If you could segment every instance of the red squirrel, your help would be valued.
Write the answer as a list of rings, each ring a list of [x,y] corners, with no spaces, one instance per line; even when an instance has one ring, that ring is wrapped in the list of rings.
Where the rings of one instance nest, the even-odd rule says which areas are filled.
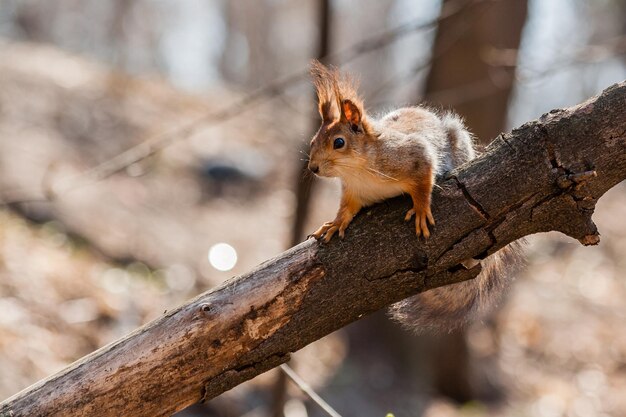
[[[432,189],[436,176],[451,170],[474,158],[476,153],[471,135],[458,115],[448,112],[439,114],[420,106],[405,107],[394,110],[379,118],[373,118],[367,114],[353,78],[314,60],[311,65],[311,73],[318,98],[319,112],[323,122],[310,143],[309,169],[318,176],[340,178],[342,191],[340,206],[335,219],[325,223],[311,235],[327,244],[337,232],[341,238],[354,217],[364,207],[403,194],[410,195],[413,204],[404,217],[406,222],[415,216],[415,233],[427,239],[430,235],[429,226],[436,224],[430,209]],[[517,260],[517,245],[510,245],[482,261],[482,272],[476,279],[431,290],[392,306],[392,314],[400,321],[420,331],[426,328],[450,329],[461,325],[476,313],[485,311],[507,281],[503,263],[508,264]]]

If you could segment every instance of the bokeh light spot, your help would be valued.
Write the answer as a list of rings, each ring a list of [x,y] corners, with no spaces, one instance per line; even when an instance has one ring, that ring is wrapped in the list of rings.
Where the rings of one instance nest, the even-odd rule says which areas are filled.
[[[234,247],[226,243],[219,243],[214,245],[209,249],[208,258],[211,265],[216,269],[220,271],[229,271],[236,265],[237,261],[237,253]]]

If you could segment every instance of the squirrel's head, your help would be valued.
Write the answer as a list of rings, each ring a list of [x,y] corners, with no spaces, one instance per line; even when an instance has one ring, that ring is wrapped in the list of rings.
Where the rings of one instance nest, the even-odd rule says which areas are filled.
[[[371,138],[371,130],[366,118],[362,102],[357,93],[356,82],[346,74],[341,74],[336,68],[328,68],[317,61],[313,61],[311,65],[311,73],[318,97],[320,115],[322,119],[321,126],[313,138],[310,145],[310,158],[308,167],[314,173],[320,176],[331,177],[344,177],[352,174],[357,175],[361,171],[357,169],[366,163],[364,152],[367,143]]]

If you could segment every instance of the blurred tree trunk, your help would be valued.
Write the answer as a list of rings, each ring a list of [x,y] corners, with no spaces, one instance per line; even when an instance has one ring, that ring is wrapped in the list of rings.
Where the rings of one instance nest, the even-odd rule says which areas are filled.
[[[129,49],[128,36],[126,28],[129,22],[128,17],[132,10],[133,5],[130,0],[116,0],[112,2],[112,13],[113,15],[112,24],[109,29],[108,34],[110,41],[109,48],[110,60],[116,68],[122,71],[128,71],[128,57]]]
[[[464,117],[468,126],[482,145],[488,143],[505,129],[509,99],[513,85],[516,58],[527,13],[527,0],[505,0],[497,2],[488,2],[469,9],[440,23],[433,48],[434,60],[427,79],[424,96],[433,104],[451,108]],[[427,343],[421,342],[420,346],[431,345],[427,352],[429,358],[421,358],[424,362],[423,366],[429,366],[436,392],[461,402],[469,401],[477,396],[491,398],[497,394],[492,387],[478,386],[471,372],[469,351],[464,330],[429,338]]]
[[[621,20],[621,24],[617,33],[617,36],[626,36],[626,1],[617,1],[616,6],[618,18]],[[626,63],[626,55],[622,54],[622,60]]]
[[[224,51],[220,65],[220,70],[225,79],[231,82],[243,84],[250,88],[259,87],[276,78],[277,73],[275,49],[270,44],[270,34],[276,11],[274,6],[264,1],[256,2],[252,8],[248,2],[237,0],[225,2],[225,13],[227,24],[227,31]]]
[[[509,98],[513,86],[516,58],[527,13],[527,0],[505,0],[496,2],[486,2],[441,22],[438,29],[432,54],[437,57],[433,63],[426,83],[425,94],[427,99],[438,105],[449,106],[464,117],[471,130],[483,144],[489,142],[505,128]],[[470,24],[460,37],[459,31],[463,24]]]

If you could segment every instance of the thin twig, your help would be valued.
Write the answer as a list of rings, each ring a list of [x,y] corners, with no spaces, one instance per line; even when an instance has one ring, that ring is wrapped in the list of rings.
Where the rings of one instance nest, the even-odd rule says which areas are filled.
[[[332,417],[340,417],[342,416],[338,413],[315,392],[308,384],[297,375],[293,369],[286,364],[281,364],[280,369],[307,395],[318,405],[327,413]]]

